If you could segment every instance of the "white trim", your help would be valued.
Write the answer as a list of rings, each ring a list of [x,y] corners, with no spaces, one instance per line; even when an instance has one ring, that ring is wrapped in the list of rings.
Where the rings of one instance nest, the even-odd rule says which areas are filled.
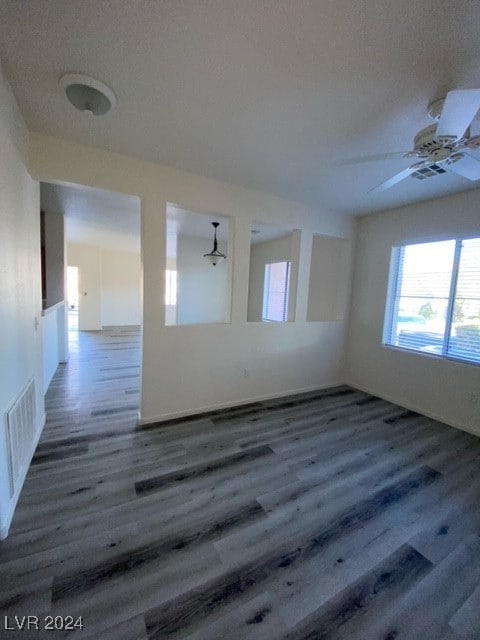
[[[389,349],[422,357],[423,358],[428,358],[443,361],[449,361],[464,365],[480,367],[480,361],[476,361],[449,355],[438,354],[411,348],[385,343],[381,345],[382,348]]]
[[[394,404],[402,408],[410,410],[447,425],[475,436],[480,437],[480,430],[476,430],[472,428],[449,420],[443,416],[426,411],[422,408],[408,403],[400,402],[398,400],[387,394],[381,394],[362,385],[348,381],[343,384],[350,387],[380,398],[386,401]]]
[[[292,396],[313,391],[318,391],[338,386],[343,386],[345,383],[341,381],[335,381],[319,386],[314,386],[291,390],[286,390],[265,395],[257,396],[210,405],[205,406],[185,411],[173,412],[150,418],[142,418],[140,410],[138,413],[138,425],[141,426],[178,418],[188,417],[219,410],[238,406],[239,407],[252,403],[264,401],[285,396]]]
[[[449,354],[449,350],[451,338],[453,319],[459,273],[459,270],[463,244],[461,240],[456,240],[451,276],[448,302],[446,316],[445,331],[442,349],[442,356],[446,358]]]
[[[398,307],[397,292],[399,288],[400,273],[399,268],[403,247],[392,247],[391,253],[387,291],[382,339],[382,345],[392,344],[392,338],[393,318],[398,315]]]
[[[45,412],[42,416],[37,428],[36,436],[32,442],[32,446],[31,451],[20,474],[16,492],[10,501],[8,512],[3,525],[0,529],[0,540],[5,539],[8,535],[10,527],[26,476],[41,435],[46,422],[46,415]]]
[[[42,314],[41,314],[43,317],[57,310],[63,306],[65,306],[66,302],[65,300],[62,300],[57,303],[53,305],[42,310]]]

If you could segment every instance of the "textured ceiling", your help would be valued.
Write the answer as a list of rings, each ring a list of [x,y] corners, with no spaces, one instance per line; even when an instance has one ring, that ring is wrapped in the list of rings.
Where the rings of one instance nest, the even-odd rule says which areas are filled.
[[[2,0],[0,7],[0,57],[29,129],[173,166],[232,183],[258,189],[342,213],[360,214],[469,188],[477,184],[450,174],[419,182],[410,178],[385,193],[368,194],[368,190],[410,164],[408,158],[348,165],[348,159],[387,152],[409,150],[415,133],[430,122],[425,112],[428,104],[451,89],[480,87],[480,2],[474,0],[113,0]],[[67,71],[85,72],[108,83],[118,95],[117,109],[103,118],[91,118],[72,109],[57,86],[59,76]]]

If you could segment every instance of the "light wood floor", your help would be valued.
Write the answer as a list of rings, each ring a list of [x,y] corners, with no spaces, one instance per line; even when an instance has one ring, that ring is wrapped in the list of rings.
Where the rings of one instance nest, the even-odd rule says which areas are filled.
[[[186,639],[191,640],[478,640],[480,633],[480,440],[346,386],[215,413],[200,418],[141,429],[136,426],[139,378],[139,333],[113,331],[80,335],[72,350],[70,363],[59,368],[47,395],[47,423],[21,496],[9,538],[0,544],[0,638],[94,638],[98,640]],[[51,614],[83,618],[84,630],[14,633],[3,628],[5,617]]]

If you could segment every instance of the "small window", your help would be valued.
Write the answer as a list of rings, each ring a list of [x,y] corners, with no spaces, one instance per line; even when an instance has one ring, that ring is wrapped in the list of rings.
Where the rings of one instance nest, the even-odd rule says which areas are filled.
[[[166,269],[166,278],[165,301],[166,306],[175,306],[177,303],[177,270],[170,270]]]
[[[284,261],[265,264],[264,289],[263,304],[262,321],[269,322],[286,322],[288,314],[288,306],[290,261]]]
[[[480,238],[473,238],[407,245],[393,248],[392,255],[389,290],[384,329],[384,344],[480,364]]]

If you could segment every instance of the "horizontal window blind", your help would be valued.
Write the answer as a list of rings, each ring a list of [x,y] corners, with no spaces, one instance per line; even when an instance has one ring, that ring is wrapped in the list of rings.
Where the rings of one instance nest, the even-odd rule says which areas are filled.
[[[386,343],[402,348],[480,363],[480,238],[406,245],[395,248],[391,277],[393,281],[390,298],[387,302],[386,324],[384,333]]]
[[[282,261],[284,262],[267,263],[265,266],[264,290],[262,320],[273,322],[287,322],[288,310],[289,281],[290,265],[290,261]]]

